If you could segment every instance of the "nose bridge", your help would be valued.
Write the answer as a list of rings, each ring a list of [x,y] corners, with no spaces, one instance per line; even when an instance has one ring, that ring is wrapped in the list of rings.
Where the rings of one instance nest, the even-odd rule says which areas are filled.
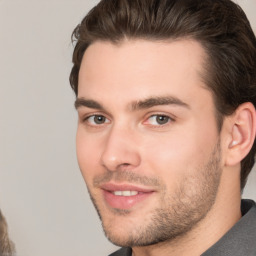
[[[102,164],[109,170],[114,171],[118,169],[122,166],[128,167],[137,167],[140,163],[140,157],[138,147],[136,141],[136,133],[133,129],[120,125],[113,125],[107,136],[101,158]]]

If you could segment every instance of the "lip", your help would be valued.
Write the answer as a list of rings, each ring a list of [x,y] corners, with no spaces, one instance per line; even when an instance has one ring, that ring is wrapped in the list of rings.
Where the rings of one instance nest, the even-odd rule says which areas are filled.
[[[111,207],[111,208],[127,210],[132,208],[141,203],[152,195],[155,191],[152,189],[138,186],[130,184],[118,184],[108,183],[103,185],[99,187],[102,189],[104,199],[107,205]],[[114,191],[134,191],[138,192],[138,194],[131,196],[118,196],[113,194]]]
[[[104,190],[113,192],[114,191],[137,191],[142,193],[146,193],[153,192],[154,190],[149,188],[145,188],[140,186],[138,186],[131,184],[121,184],[107,183],[100,186],[100,188]]]

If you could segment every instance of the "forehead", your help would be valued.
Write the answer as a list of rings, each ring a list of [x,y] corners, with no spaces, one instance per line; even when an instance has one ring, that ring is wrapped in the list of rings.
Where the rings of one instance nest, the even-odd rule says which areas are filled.
[[[205,57],[205,53],[201,44],[193,40],[161,41],[133,40],[127,40],[117,44],[113,44],[110,42],[96,42],[89,46],[84,55],[79,74],[78,93],[78,97],[92,97],[97,100],[103,100],[110,97],[116,101],[120,98],[120,102],[136,100],[135,98],[146,98],[150,96],[168,94],[183,98],[190,97],[201,90],[205,90],[205,86],[200,75],[203,71],[203,65]]]

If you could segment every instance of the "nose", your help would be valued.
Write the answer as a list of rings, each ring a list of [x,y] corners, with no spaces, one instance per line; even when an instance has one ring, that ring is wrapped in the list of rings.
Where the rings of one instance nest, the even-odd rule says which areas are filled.
[[[141,158],[140,156],[138,144],[136,139],[136,135],[129,129],[115,128],[113,127],[109,133],[104,143],[103,152],[101,156],[101,162],[104,167],[110,171],[114,171],[119,170],[123,168],[128,169],[133,169],[139,166],[141,162]]]

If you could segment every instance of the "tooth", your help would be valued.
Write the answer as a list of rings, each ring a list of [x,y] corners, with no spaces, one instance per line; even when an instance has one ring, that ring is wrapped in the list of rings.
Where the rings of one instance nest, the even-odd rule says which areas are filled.
[[[124,196],[131,196],[131,191],[123,191],[122,194]]]
[[[119,196],[123,195],[122,194],[122,191],[114,191],[114,195]]]
[[[138,194],[138,192],[136,191],[114,191],[113,194],[117,196],[134,196]]]

